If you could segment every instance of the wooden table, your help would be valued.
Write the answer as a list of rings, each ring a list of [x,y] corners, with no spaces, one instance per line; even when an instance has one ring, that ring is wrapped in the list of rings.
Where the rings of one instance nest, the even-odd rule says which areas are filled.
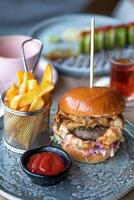
[[[84,86],[88,86],[89,84],[89,78],[76,78],[65,76],[59,76],[59,80],[56,86],[54,93],[54,101],[55,101],[59,102],[58,101],[60,97],[64,92],[73,87]],[[134,190],[132,191],[124,197],[120,199],[122,200],[134,200]],[[126,119],[128,119],[132,122],[134,123],[134,109],[133,112],[127,112],[123,114],[128,118]],[[0,196],[0,200],[5,200],[5,198],[1,197]],[[12,200],[11,198],[10,200]]]

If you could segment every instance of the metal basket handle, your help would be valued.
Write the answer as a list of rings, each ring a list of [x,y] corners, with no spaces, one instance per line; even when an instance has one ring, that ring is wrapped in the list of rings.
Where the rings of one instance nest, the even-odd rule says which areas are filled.
[[[39,40],[37,39],[31,38],[27,40],[25,40],[22,44],[22,57],[24,69],[25,72],[28,72],[28,68],[26,60],[25,49],[24,48],[25,44],[31,41],[34,41],[40,44],[40,50],[34,62],[34,64],[31,70],[31,72],[34,72],[35,69],[39,60],[39,58],[40,58],[43,47],[43,43]]]

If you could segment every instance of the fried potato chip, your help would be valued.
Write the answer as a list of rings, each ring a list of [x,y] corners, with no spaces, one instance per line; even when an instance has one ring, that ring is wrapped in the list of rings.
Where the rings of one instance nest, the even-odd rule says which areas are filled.
[[[19,111],[26,112],[30,111],[29,110],[29,106],[25,106],[21,108],[20,107]]]
[[[51,99],[51,95],[52,94],[49,93],[45,94],[42,98],[44,101],[44,105],[48,105],[49,102],[51,105],[52,97]]]
[[[52,83],[52,70],[50,65],[47,65],[43,75],[42,80],[40,84],[38,82],[34,77],[33,73],[31,72],[25,72],[19,71],[17,74],[17,86],[14,84],[7,90],[5,98],[5,104],[12,109],[22,111],[20,112],[36,111],[48,105],[50,106],[52,100],[50,92],[53,90],[54,86]],[[26,149],[29,148],[36,138],[37,137],[40,130],[47,130],[48,128],[48,120],[45,121],[44,119],[48,119],[49,115],[49,110],[48,108],[47,112],[41,112],[40,114],[31,116],[21,116],[7,112],[6,111],[5,118],[5,129],[8,135],[8,142],[10,143],[13,141],[25,147]]]
[[[16,85],[17,84],[14,84],[7,90],[6,95],[8,101],[11,102],[13,98],[17,95],[18,95],[18,89]]]
[[[43,108],[44,104],[44,100],[40,97],[36,97],[33,101],[29,109],[29,111],[36,111],[42,108]]]
[[[26,93],[27,89],[28,77],[28,72],[24,72],[23,81],[21,85],[20,84],[19,94],[22,94]]]
[[[32,72],[28,72],[28,77],[29,81],[30,79],[34,79],[34,74]]]
[[[32,104],[32,102],[33,102],[35,98],[40,96],[41,97],[53,90],[54,86],[47,83],[47,82],[43,85],[39,85],[34,89],[33,90],[26,93],[22,95],[22,97],[19,102],[19,106],[20,108],[24,106],[26,106]]]
[[[29,79],[34,79],[34,76],[32,72],[27,72],[20,71],[18,72],[17,73],[17,84],[19,89],[21,85],[25,78],[24,79],[24,74],[25,74],[26,77],[26,74],[24,73],[27,73],[28,79],[31,80]]]
[[[32,139],[34,132],[34,128],[33,124],[34,122],[34,118],[30,118],[32,119],[28,122],[30,123],[23,123],[23,124],[20,128],[19,137],[16,139],[20,140],[17,142],[19,143],[27,149],[30,145],[31,141],[30,140]]]
[[[47,64],[46,68],[43,74],[42,80],[41,81],[41,85],[45,84],[46,82],[50,84],[53,84],[52,77],[52,69],[50,64]]]
[[[37,80],[33,79],[30,79],[29,81],[28,79],[27,90],[28,91],[32,90],[36,88],[38,84]]]
[[[23,71],[19,71],[18,73],[17,71],[17,83],[19,89],[20,87],[21,83],[22,85],[24,73]]]
[[[10,107],[10,102],[8,100],[4,100],[6,101],[4,102],[7,107]]]
[[[11,102],[10,104],[10,108],[15,109],[13,110],[17,110],[19,103],[20,99],[21,101],[22,95],[20,94],[16,96],[15,96]]]
[[[18,129],[18,133],[19,133],[16,138],[17,142],[26,148],[28,148],[28,147],[30,144],[30,140],[32,137],[34,133],[34,126],[33,124],[35,123],[35,119],[36,119],[34,116],[30,118],[25,117],[27,118],[23,118],[23,119],[20,124],[19,122],[17,128]]]

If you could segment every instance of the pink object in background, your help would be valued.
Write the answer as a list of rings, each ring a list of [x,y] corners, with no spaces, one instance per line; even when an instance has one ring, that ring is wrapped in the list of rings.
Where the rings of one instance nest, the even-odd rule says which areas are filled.
[[[21,46],[24,41],[30,38],[29,36],[21,35],[12,35],[10,36],[4,36],[0,37],[0,89],[2,92],[6,90],[12,83],[16,81],[16,75],[17,71],[24,71],[22,57]],[[34,41],[32,41],[26,45],[25,46],[25,52],[27,60],[27,64],[30,71],[31,70],[35,59],[38,54],[40,49],[40,45]]]

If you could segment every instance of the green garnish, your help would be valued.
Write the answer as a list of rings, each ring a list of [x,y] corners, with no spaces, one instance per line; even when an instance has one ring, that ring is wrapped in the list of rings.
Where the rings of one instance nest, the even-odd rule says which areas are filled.
[[[51,138],[51,142],[55,144],[59,143],[58,142],[58,140],[56,136],[54,135],[49,138]]]
[[[58,36],[55,35],[51,35],[48,37],[48,41],[51,43],[57,43],[61,41],[61,38]]]

